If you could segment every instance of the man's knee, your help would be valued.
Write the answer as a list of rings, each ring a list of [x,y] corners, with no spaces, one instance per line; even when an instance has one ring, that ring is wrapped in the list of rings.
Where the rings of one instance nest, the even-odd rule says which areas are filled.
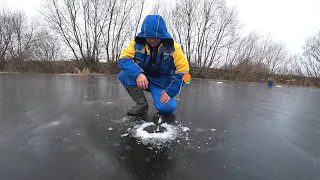
[[[131,86],[136,85],[136,81],[126,72],[125,71],[121,71],[118,75],[118,78],[122,85],[125,86]]]
[[[162,113],[172,113],[177,107],[177,105],[175,101],[170,101],[167,103],[159,103],[156,107],[157,110]]]
[[[126,84],[125,83],[124,79],[125,73],[126,72],[122,71],[118,74],[118,78],[122,85]]]

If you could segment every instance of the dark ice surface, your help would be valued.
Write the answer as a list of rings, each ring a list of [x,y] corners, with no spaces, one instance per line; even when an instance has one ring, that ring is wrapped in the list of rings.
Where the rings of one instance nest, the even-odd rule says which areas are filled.
[[[189,128],[188,137],[180,136],[168,147],[154,149],[142,144],[133,137],[123,136],[131,125],[126,118],[126,111],[133,103],[115,75],[105,76],[30,75],[2,74],[0,80],[0,179],[8,180],[27,179],[63,180],[98,179],[121,180],[125,179],[150,180],[166,179],[197,180],[228,179],[241,180],[320,180],[320,89],[313,88],[286,86],[269,88],[266,84],[228,82],[221,83],[215,80],[194,80],[191,84],[184,87],[178,98],[178,108],[175,112],[175,123]],[[146,93],[150,106],[149,115],[156,113],[150,94]]]

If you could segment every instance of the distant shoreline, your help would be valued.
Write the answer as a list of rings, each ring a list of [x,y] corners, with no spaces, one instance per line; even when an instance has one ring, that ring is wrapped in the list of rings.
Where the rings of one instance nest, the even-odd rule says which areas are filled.
[[[0,75],[8,74],[9,75],[51,75],[70,76],[117,76],[117,73],[73,73],[47,73],[31,72],[27,72],[9,71],[0,71]],[[234,82],[238,83],[257,84],[265,84],[267,87],[267,81],[263,82],[264,81],[246,81],[227,79],[223,79],[209,78],[205,78],[193,77],[191,78],[195,80],[206,81],[211,81],[209,80],[220,82]],[[282,86],[304,87],[315,88],[320,88],[320,86],[309,86],[305,85],[293,84],[287,83],[275,82],[273,86],[273,87]],[[192,86],[192,81],[191,84]]]

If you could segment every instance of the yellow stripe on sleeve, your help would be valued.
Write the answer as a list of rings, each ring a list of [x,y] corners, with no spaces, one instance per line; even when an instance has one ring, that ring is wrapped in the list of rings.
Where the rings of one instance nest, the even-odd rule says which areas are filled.
[[[173,53],[174,63],[176,67],[176,72],[180,72],[182,73],[189,72],[190,68],[189,70],[189,64],[187,59],[185,55],[182,50],[181,46],[177,43],[175,42],[174,44],[175,52]]]
[[[132,39],[127,47],[123,49],[120,55],[120,59],[125,57],[132,58],[133,58],[136,52],[136,51],[135,47],[134,49],[135,41],[136,40]]]

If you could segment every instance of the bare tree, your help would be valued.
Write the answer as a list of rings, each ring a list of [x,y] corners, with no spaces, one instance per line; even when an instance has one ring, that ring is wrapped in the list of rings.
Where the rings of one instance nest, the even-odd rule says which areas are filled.
[[[236,68],[245,78],[246,79],[250,76],[254,67],[253,67],[255,63],[254,60],[257,59],[258,55],[258,47],[259,41],[261,38],[259,34],[252,32],[247,36],[245,37],[244,38],[238,45],[241,47],[238,47],[239,51],[238,52],[239,56],[238,57],[238,63],[236,67]]]
[[[31,51],[31,47],[34,40],[34,34],[35,26],[32,24],[28,24],[27,19],[25,13],[21,11],[11,11],[8,9],[3,9],[0,15],[0,20],[1,24],[0,31],[0,68],[5,69],[6,65],[9,60],[17,60],[21,61],[29,59]]]
[[[9,10],[7,9],[3,9],[0,14],[0,24],[1,22],[0,31],[0,69],[4,69],[6,64],[6,57],[8,53],[11,43],[12,45],[12,40],[14,31],[13,26],[13,16]]]
[[[40,31],[35,33],[35,39],[33,44],[32,45],[32,49],[31,60],[44,61],[55,61],[59,55],[60,53],[60,42],[59,42],[57,37],[55,37],[52,35],[46,30],[42,30]]]
[[[229,64],[229,67],[234,67],[230,62],[238,62],[236,68],[243,76],[243,80],[247,80],[249,77],[253,78],[256,76],[268,76],[273,75],[282,71],[284,66],[288,65],[288,54],[286,48],[284,44],[280,42],[273,42],[270,36],[264,37],[256,33],[251,32],[248,36],[240,40],[235,47],[237,49],[232,53],[234,53],[231,59],[228,60]]]
[[[157,2],[156,0],[152,6],[150,13],[153,14],[162,14],[163,17],[166,18],[165,16],[166,14],[164,13],[166,9],[163,7],[168,7],[167,1],[161,0],[157,0]]]
[[[305,58],[303,62],[305,68],[308,76],[318,79],[320,78],[320,31],[313,36],[307,39],[306,43],[303,48],[304,50],[303,56]]]
[[[61,36],[64,42],[71,51],[77,61],[82,60],[85,62],[88,67],[91,67],[94,63],[99,61],[99,55],[101,51],[101,46],[100,46],[103,29],[106,25],[106,21],[107,17],[103,8],[100,4],[104,4],[99,0],[46,0],[44,6],[42,13],[49,27],[56,32]]]
[[[182,35],[180,35],[184,49],[187,58],[190,62],[192,56],[193,50],[192,41],[195,35],[195,31],[194,31],[193,27],[195,27],[197,22],[196,20],[197,16],[196,15],[198,7],[199,2],[196,0],[176,0],[176,4],[175,5],[176,7],[174,13],[175,11],[176,16],[177,16],[181,19],[181,23],[182,29],[174,29],[177,31],[181,31]]]
[[[110,62],[117,60],[123,47],[125,42],[128,41],[137,30],[137,25],[140,21],[145,5],[145,0],[140,0],[138,4],[135,0],[53,0],[47,0],[44,5],[43,14],[49,27],[57,32],[71,51],[73,53],[75,60],[84,60],[86,66],[91,67],[94,63],[104,59]]]
[[[173,38],[179,43],[181,44],[183,52],[184,51],[186,50],[184,42],[186,41],[184,35],[183,19],[182,18],[179,12],[179,7],[175,5],[171,5],[173,6],[168,6],[172,8],[170,8],[161,10],[161,12],[163,15],[164,19],[168,20],[167,21],[168,26],[168,30],[172,33]],[[190,59],[187,60],[190,62]],[[164,6],[168,7],[167,5]],[[190,54],[189,56],[191,56]]]
[[[152,12],[161,14],[167,21],[169,31],[173,34],[173,38],[182,45],[182,48],[186,55],[189,62],[199,67],[217,67],[222,59],[225,58],[225,53],[229,44],[235,43],[235,34],[239,27],[236,17],[237,15],[235,9],[228,9],[224,0],[212,0],[214,1],[204,0],[199,1],[191,0],[177,0],[175,3],[164,9],[161,5],[166,3],[162,1],[158,1],[153,7]]]
[[[77,41],[72,32],[74,32],[72,30],[71,23],[68,17],[69,12],[67,11],[66,7],[67,1],[62,1],[48,0],[46,1],[45,2],[43,10],[42,8],[42,13],[48,25],[48,27],[58,33],[62,38],[67,47],[70,48],[73,54],[75,59],[77,60],[81,59],[79,57],[78,50],[74,46]],[[70,17],[72,17],[71,14]],[[61,4],[63,5],[58,5]]]
[[[225,69],[230,70],[234,69],[236,63],[239,59],[239,53],[243,45],[244,41],[244,40],[239,37],[238,35],[234,35],[232,39],[234,40],[229,42],[226,46],[225,55],[225,61],[222,68]]]
[[[276,43],[272,43],[271,41],[267,50],[265,59],[265,63],[268,67],[269,71],[269,75],[273,75],[277,73],[278,72],[280,72],[282,67],[287,64],[287,56],[288,56],[286,48],[284,44],[280,42]]]
[[[196,12],[198,4],[196,0],[177,0],[170,4],[168,1],[159,0],[154,3],[152,7],[151,13],[156,14],[160,14],[166,20],[169,32],[171,33],[173,37],[177,42],[181,44],[182,48],[186,55],[189,62],[190,62],[192,55],[192,42],[195,34],[194,27],[196,24]]]
[[[218,12],[220,16],[216,21],[214,29],[213,34],[211,41],[213,41],[214,42],[209,45],[211,51],[210,54],[211,54],[207,59],[206,57],[202,66],[205,67],[210,67],[219,65],[224,55],[224,53],[227,48],[228,45],[231,41],[231,43],[235,41],[234,37],[236,37],[234,35],[238,29],[238,23],[236,19],[237,14],[235,10],[233,9],[228,9],[226,6],[224,1],[222,1],[218,8],[219,10],[221,7],[221,12],[217,11]],[[210,36],[206,39],[210,40]],[[207,6],[206,3],[205,6]]]
[[[137,17],[135,23],[136,26],[134,32],[133,36],[135,36],[138,32],[140,21],[141,23],[143,13],[145,9],[145,4],[146,0],[139,0],[139,6],[137,6],[137,9],[133,12],[137,12],[137,16],[135,17]]]
[[[140,0],[138,4],[133,0],[121,0],[123,1],[117,0],[114,1],[110,0],[103,0],[105,15],[105,22],[102,29],[102,47],[105,53],[105,58],[108,62],[112,62],[117,60],[124,45],[126,41],[128,41],[137,33],[138,25],[141,20],[144,8],[145,8],[145,0]]]
[[[11,43],[12,43],[9,49],[10,54],[11,58],[22,60],[28,59],[30,55],[30,51],[34,38],[34,32],[35,28],[34,24],[29,25],[28,27],[27,21],[27,17],[24,12],[18,11],[13,14],[13,29],[14,31]]]
[[[118,6],[118,13],[115,18],[113,24],[114,24],[113,29],[112,43],[110,48],[112,53],[110,58],[108,58],[112,60],[110,61],[116,61],[118,58],[125,41],[126,41],[131,38],[132,33],[135,29],[136,25],[128,23],[135,20],[131,18],[130,14],[134,11],[134,8],[136,4],[134,0],[124,0],[123,2],[122,0]]]
[[[303,62],[303,57],[299,54],[292,54],[294,55],[289,55],[288,58],[287,62],[288,62],[287,69],[287,71],[288,69],[287,74],[297,75],[299,76],[303,76],[305,75],[302,62]]]

